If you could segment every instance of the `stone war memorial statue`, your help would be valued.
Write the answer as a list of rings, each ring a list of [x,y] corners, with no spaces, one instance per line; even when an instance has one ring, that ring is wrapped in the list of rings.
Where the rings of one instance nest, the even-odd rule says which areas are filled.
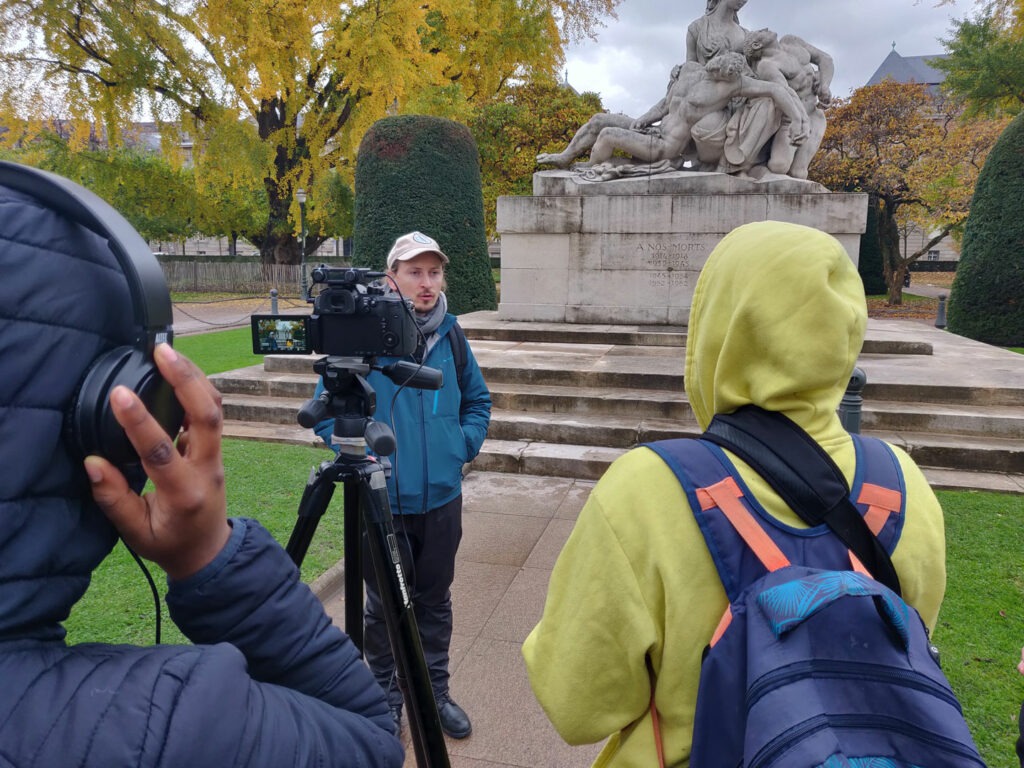
[[[688,170],[734,174],[760,180],[768,173],[803,179],[824,135],[825,121],[823,109],[831,101],[830,85],[834,71],[832,57],[792,34],[781,37],[767,29],[749,32],[739,25],[738,12],[746,0],[709,0],[705,14],[687,27],[686,62],[672,69],[665,97],[639,118],[603,113],[594,116],[578,131],[563,152],[538,155],[537,162],[565,169],[589,151],[590,161],[576,166],[589,180],[607,180],[625,176]],[[617,149],[630,158],[612,158]]]
[[[563,151],[538,155],[532,196],[503,197],[498,200],[498,228],[501,239],[502,290],[498,316],[508,320],[633,325],[686,325],[697,275],[717,241],[740,224],[769,219],[805,224],[836,236],[856,263],[867,210],[867,195],[831,192],[807,178],[809,166],[823,139],[834,71],[832,57],[799,37],[766,29],[750,31],[740,24],[739,13],[748,0],[707,0],[703,11],[685,29],[685,58],[669,73],[664,97],[638,117],[600,112],[581,125]]]

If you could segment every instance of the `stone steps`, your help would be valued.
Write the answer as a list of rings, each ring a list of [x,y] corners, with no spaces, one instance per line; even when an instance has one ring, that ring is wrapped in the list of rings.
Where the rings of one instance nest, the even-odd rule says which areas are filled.
[[[651,419],[667,419],[681,422],[686,420],[693,421],[693,416],[685,393],[678,390],[651,390],[620,388],[525,384],[514,382],[488,382],[495,409],[530,412],[540,414],[563,414],[581,416],[615,416]]]
[[[639,393],[620,390],[612,392],[590,388],[510,386],[493,385],[491,391],[494,406],[490,435],[500,439],[527,439],[586,444],[627,445],[695,431],[696,423],[684,394],[654,391]],[[861,425],[863,433],[892,435],[909,434],[913,443],[927,443],[927,435],[973,436],[998,446],[1003,439],[1014,445],[1024,430],[1024,413],[1010,407],[953,406],[867,401],[862,408]],[[289,390],[267,394],[237,394],[232,391],[239,379],[219,379],[226,419],[294,426],[299,408],[312,393],[316,382],[313,376],[274,381],[275,386]],[[632,442],[622,442],[624,433],[634,435]]]
[[[494,405],[490,434],[473,466],[483,470],[596,480],[616,457],[636,444],[668,437],[696,435],[697,429],[683,386],[685,328],[647,328],[639,326],[571,326],[559,324],[498,322],[486,312],[460,318],[490,388]],[[948,335],[890,333],[886,327],[869,338],[859,364],[868,372],[860,431],[885,438],[909,452],[938,486],[1024,492],[1024,376],[1018,375],[1016,356],[998,357],[973,367],[959,362],[952,372],[938,364],[932,348],[941,349]],[[311,431],[296,426],[297,409],[312,395],[316,380],[310,357],[269,356],[263,364],[211,377],[223,395],[227,436],[311,445],[319,443]]]
[[[685,348],[687,329],[683,326],[605,325],[499,321],[497,312],[481,311],[459,318],[468,338],[476,340],[493,341],[626,345],[631,346],[662,346]],[[894,338],[867,338],[862,351],[866,354],[893,354],[930,355],[933,349],[927,342]]]
[[[865,400],[862,412],[862,429],[866,432],[890,432],[941,433],[959,435],[968,435],[1019,440],[1024,433],[1024,409],[1008,406],[965,405],[918,402]]]
[[[473,348],[490,389],[513,384],[538,388],[558,387],[607,390],[613,394],[623,391],[642,394],[652,391],[675,393],[684,397],[684,360],[680,350],[669,347],[646,346],[626,347],[605,344],[535,343],[498,342],[473,340]],[[866,402],[1000,408],[1024,408],[1024,381],[1018,386],[977,386],[922,376],[919,380],[905,379],[883,367],[877,371],[879,362],[897,357],[904,360],[927,359],[917,355],[886,356],[875,353],[862,355],[859,362],[868,373],[868,382],[863,393]],[[254,376],[259,365],[220,375],[217,380],[235,378],[242,383],[226,386],[247,388],[252,395],[262,391],[279,396],[301,396],[307,377],[312,376],[312,359],[307,356],[267,356],[261,374]]]
[[[560,443],[627,448],[639,443],[697,433],[697,426],[692,416],[687,419],[645,418],[599,414],[586,415],[509,410],[495,404],[488,436],[500,440]],[[258,423],[284,427],[296,426],[296,415],[305,399],[243,395],[223,395],[224,419],[231,421]]]
[[[639,443],[679,436],[695,436],[699,430],[683,394],[647,391],[644,398],[627,398],[628,391],[610,392],[549,386],[542,391],[531,391],[531,386],[496,387],[492,389],[494,408],[489,435],[489,442],[532,446],[530,465],[534,465],[539,444],[572,445],[582,450],[601,447],[613,449],[613,456]],[[1023,416],[1012,409],[866,402],[862,412],[862,433],[879,436],[907,450],[921,465],[939,468],[1024,474],[1024,445],[1019,438]],[[266,379],[272,391],[283,388],[287,392],[268,395],[224,393],[223,402],[226,421],[268,425],[270,432],[253,439],[274,439],[306,444],[315,441],[311,432],[296,427],[296,414],[315,385],[315,376],[291,376]],[[244,383],[256,390],[259,386],[234,375],[214,381],[223,392]],[[589,478],[587,473],[558,471],[554,475]],[[498,471],[495,457],[488,456],[484,469]],[[531,468],[520,470],[531,474],[552,474]]]
[[[488,438],[470,468],[486,471],[554,477],[564,477],[597,481],[613,460],[624,453],[626,449],[581,445],[540,443],[500,440]],[[1024,494],[1024,476],[999,472],[986,472],[923,466],[923,471],[933,488],[940,490],[974,490]],[[225,437],[307,446],[322,447],[325,461],[331,457],[326,448],[312,432],[297,426],[277,425],[229,420],[225,422]]]

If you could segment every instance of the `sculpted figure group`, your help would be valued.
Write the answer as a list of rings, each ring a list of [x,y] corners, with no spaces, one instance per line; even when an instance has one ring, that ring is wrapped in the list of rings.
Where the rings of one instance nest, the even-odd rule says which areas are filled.
[[[825,126],[823,107],[828,105],[834,68],[831,56],[793,35],[780,36],[768,29],[749,32],[739,24],[738,13],[747,0],[708,0],[705,14],[688,25],[685,62],[672,69],[665,97],[637,119],[621,114],[598,113],[582,126],[562,152],[538,155],[537,162],[565,169],[589,151],[589,162],[577,165],[589,179],[600,180],[675,170],[714,171],[760,178],[769,173],[806,179],[808,167],[823,138]],[[629,161],[612,160],[616,149],[630,156]]]

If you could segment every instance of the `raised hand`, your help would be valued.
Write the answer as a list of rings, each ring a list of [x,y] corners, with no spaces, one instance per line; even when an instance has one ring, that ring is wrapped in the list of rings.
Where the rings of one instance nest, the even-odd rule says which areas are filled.
[[[220,395],[196,365],[164,343],[155,347],[155,363],[185,410],[185,423],[175,445],[135,394],[126,387],[116,387],[111,394],[111,405],[115,416],[141,458],[144,469],[156,489],[140,497],[130,489],[122,473],[108,461],[96,455],[84,459],[95,500],[134,552],[160,565],[172,579],[180,580],[191,576],[213,560],[229,538],[230,528],[227,521],[221,443],[222,416]]]

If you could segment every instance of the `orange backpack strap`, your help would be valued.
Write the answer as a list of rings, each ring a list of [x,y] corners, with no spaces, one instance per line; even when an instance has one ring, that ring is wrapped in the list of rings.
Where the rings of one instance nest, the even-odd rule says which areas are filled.
[[[873,534],[877,536],[884,528],[892,514],[902,514],[902,495],[900,491],[869,483],[864,483],[857,500],[858,504],[867,505],[867,510],[864,514],[864,519]],[[851,550],[849,554],[852,570],[872,577],[868,570]]]
[[[716,645],[730,625],[733,617],[731,609],[731,605],[727,606],[709,643],[710,648]]]
[[[871,530],[850,497],[850,488],[844,475],[824,448],[794,422],[779,412],[768,411],[748,404],[729,414],[716,414],[701,438],[728,450],[742,459],[765,480],[796,514],[812,527],[824,524],[869,567],[875,578],[899,594],[899,580],[887,548]],[[852,436],[855,445],[860,438]]]
[[[743,494],[733,477],[728,477],[714,485],[696,490],[703,510],[717,507],[768,571],[772,571],[790,565],[790,561],[752,516],[742,502]]]
[[[742,502],[743,493],[733,477],[728,477],[709,487],[697,489],[697,496],[704,512],[716,506],[767,570],[772,571],[789,565],[790,561],[752,516]],[[732,621],[731,606],[727,606],[709,644],[712,648],[719,641]]]
[[[888,521],[891,513],[900,514],[902,509],[902,495],[900,491],[868,483],[863,483],[858,499],[858,503],[867,505],[868,509],[863,517],[874,534],[878,535]]]

